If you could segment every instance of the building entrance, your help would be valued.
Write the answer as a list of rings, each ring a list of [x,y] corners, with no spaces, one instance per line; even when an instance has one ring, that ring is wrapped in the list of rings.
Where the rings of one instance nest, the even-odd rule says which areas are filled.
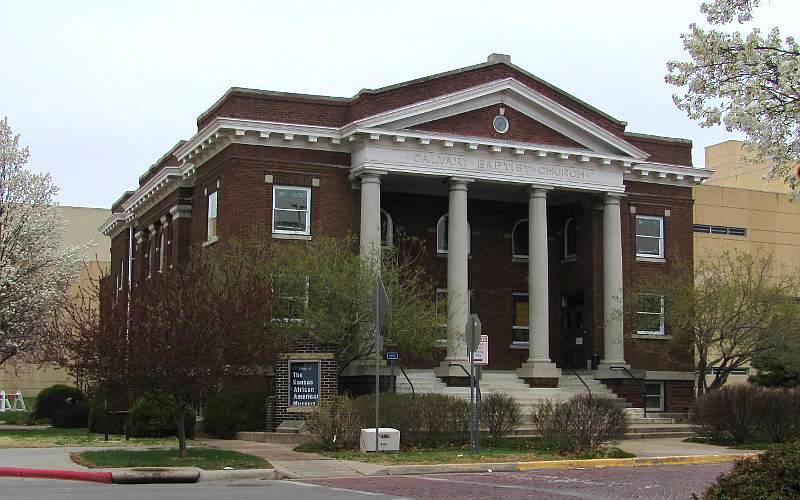
[[[590,343],[586,333],[584,321],[584,300],[583,291],[563,293],[561,299],[560,324],[560,362],[561,368],[572,369],[586,369],[586,354],[589,350]]]

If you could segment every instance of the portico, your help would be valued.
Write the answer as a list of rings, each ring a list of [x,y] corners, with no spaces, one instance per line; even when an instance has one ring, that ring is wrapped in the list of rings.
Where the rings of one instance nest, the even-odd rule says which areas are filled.
[[[548,221],[548,197],[564,198],[573,195],[589,200],[596,200],[603,210],[603,291],[604,299],[603,336],[604,340],[603,361],[608,364],[625,364],[622,319],[622,257],[620,197],[624,195],[623,176],[631,164],[625,161],[605,161],[574,153],[540,150],[529,152],[521,149],[501,146],[485,147],[465,142],[450,145],[423,140],[398,142],[395,136],[366,140],[353,155],[352,177],[361,189],[361,256],[366,260],[374,259],[375,242],[381,239],[379,222],[381,191],[388,185],[390,190],[447,197],[447,224],[446,287],[447,291],[446,356],[435,370],[437,376],[446,379],[464,376],[464,371],[456,365],[468,367],[465,327],[470,311],[470,233],[468,199],[487,199],[525,204],[528,218],[527,231],[529,254],[527,261],[527,282],[529,338],[527,344],[527,356],[517,369],[518,376],[533,385],[551,385],[560,377],[560,369],[551,357],[550,268]]]

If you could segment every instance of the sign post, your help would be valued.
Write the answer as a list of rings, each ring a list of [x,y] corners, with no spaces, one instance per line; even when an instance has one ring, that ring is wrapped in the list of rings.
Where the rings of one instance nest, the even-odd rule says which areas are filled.
[[[378,275],[373,295],[373,310],[375,321],[375,336],[374,340],[375,354],[375,452],[379,453],[379,391],[381,354],[383,345],[382,328],[383,322],[386,314],[389,309],[389,304],[388,297],[380,276]]]
[[[399,359],[399,354],[395,351],[390,351],[386,353],[386,357],[389,362],[390,370],[391,390],[393,394],[396,393],[396,389],[395,376],[394,369],[395,361]]]
[[[477,314],[471,314],[467,322],[465,330],[467,341],[467,352],[470,362],[470,407],[471,411],[470,434],[470,441],[471,451],[476,454],[479,450],[480,412],[480,387],[475,376],[475,353],[481,342],[481,323]]]

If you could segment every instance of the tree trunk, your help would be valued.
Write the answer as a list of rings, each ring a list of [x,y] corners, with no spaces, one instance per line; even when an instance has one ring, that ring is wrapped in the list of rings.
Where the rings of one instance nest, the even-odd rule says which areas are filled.
[[[186,443],[185,422],[185,406],[181,404],[176,404],[175,408],[176,410],[176,419],[177,435],[179,446],[179,458],[188,458],[188,452]]]

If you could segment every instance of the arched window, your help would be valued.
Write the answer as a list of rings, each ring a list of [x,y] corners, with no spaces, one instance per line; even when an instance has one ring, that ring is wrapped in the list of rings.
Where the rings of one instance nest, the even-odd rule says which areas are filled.
[[[393,221],[389,213],[385,210],[381,209],[380,219],[381,237],[381,247],[391,247],[393,244],[393,233],[394,229],[393,225]]]
[[[564,228],[564,252],[563,256],[565,260],[573,260],[576,258],[577,242],[577,232],[575,220],[572,218],[568,218],[565,223]]]
[[[436,228],[437,239],[436,244],[436,249],[438,254],[448,254],[448,214],[445,214],[438,220]],[[471,228],[468,222],[468,255],[471,255]]]
[[[512,254],[513,258],[529,258],[529,238],[528,219],[522,219],[515,223],[512,229]]]

